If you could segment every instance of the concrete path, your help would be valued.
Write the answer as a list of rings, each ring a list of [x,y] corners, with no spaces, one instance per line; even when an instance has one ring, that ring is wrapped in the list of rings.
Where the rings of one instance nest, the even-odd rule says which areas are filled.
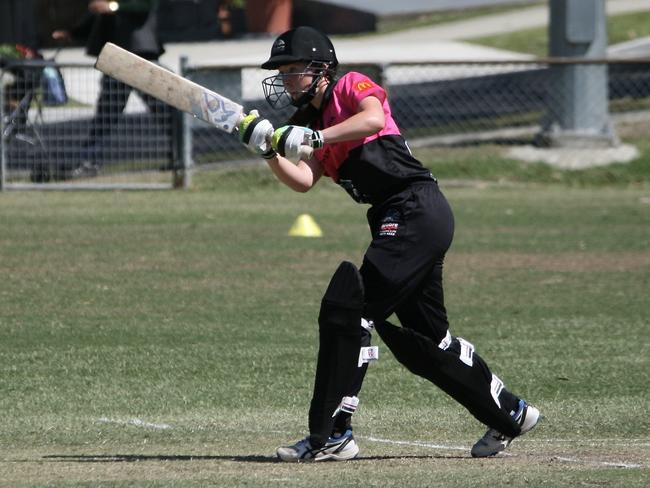
[[[343,7],[354,8],[359,10],[373,13],[380,16],[398,15],[424,13],[497,6],[502,5],[511,5],[515,8],[522,5],[535,3],[540,0],[425,0],[401,0],[397,1],[393,0],[355,0],[353,3],[348,0],[321,0],[321,3],[338,5]]]

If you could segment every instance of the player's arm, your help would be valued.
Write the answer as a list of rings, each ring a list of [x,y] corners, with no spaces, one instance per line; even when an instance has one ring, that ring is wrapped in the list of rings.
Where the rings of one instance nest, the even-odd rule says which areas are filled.
[[[307,192],[313,187],[324,173],[322,165],[314,158],[306,161],[301,160],[296,164],[284,157],[277,154],[275,156],[267,160],[269,166],[279,180],[293,190],[299,192]]]
[[[246,145],[249,150],[265,159],[278,179],[290,188],[298,192],[305,192],[312,188],[324,173],[322,166],[315,158],[300,157],[301,149],[306,147],[304,141],[304,132],[293,126],[286,126],[275,131],[270,121],[260,117],[258,111],[251,111],[240,123],[238,127],[241,141]],[[295,164],[284,155],[285,146],[290,146],[293,159],[299,161]],[[284,136],[291,136],[291,142],[286,142]],[[277,147],[282,139],[281,148]]]
[[[306,145],[316,149],[322,148],[325,143],[333,143],[351,140],[359,140],[381,131],[385,125],[385,117],[381,101],[372,95],[360,100],[357,113],[345,120],[323,130],[315,131],[307,127],[295,126],[284,126],[274,131],[272,139],[272,147],[279,154],[293,160],[300,158],[301,153]]]
[[[321,132],[324,143],[333,143],[361,139],[374,134],[382,130],[385,125],[385,117],[382,104],[379,99],[374,96],[368,96],[360,101],[358,112],[354,115],[343,121],[337,124],[322,130]]]

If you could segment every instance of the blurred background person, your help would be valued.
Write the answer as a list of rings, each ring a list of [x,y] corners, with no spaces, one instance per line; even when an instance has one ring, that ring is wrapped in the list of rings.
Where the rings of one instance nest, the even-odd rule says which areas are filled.
[[[93,56],[97,56],[106,42],[111,42],[149,60],[157,61],[164,51],[163,46],[158,34],[158,0],[123,0],[119,1],[91,0],[88,4],[87,12],[74,27],[63,30],[55,30],[51,36],[56,40],[86,39],[86,54]],[[91,122],[87,138],[83,144],[80,164],[73,174],[96,174],[102,164],[103,150],[102,143],[116,125],[133,89],[129,86],[103,74],[94,118]],[[166,121],[171,114],[171,108],[147,94],[137,93],[153,113],[163,113]]]
[[[40,55],[38,51],[39,45],[35,20],[35,10],[33,0],[1,0],[0,5],[0,68],[16,60],[40,59]],[[12,76],[4,87],[5,99],[1,102],[5,104],[5,114],[12,112],[29,90],[37,85],[40,79],[40,73],[36,70],[31,70],[12,66],[9,70]],[[26,118],[26,113],[18,115],[22,120]],[[24,124],[25,120],[19,121]]]
[[[293,0],[246,0],[245,5],[248,32],[253,33],[278,34],[282,33],[290,29],[291,25],[293,5]]]

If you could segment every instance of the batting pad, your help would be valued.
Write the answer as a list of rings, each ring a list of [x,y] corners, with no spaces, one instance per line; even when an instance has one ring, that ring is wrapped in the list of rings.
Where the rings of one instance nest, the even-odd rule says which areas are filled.
[[[344,397],[356,397],[367,368],[367,362],[375,358],[377,350],[370,348],[370,332],[361,326],[361,316],[364,305],[364,292],[362,278],[356,266],[349,262],[342,262],[333,276],[321,303],[319,318],[319,348],[314,389],[309,414],[310,441],[314,447],[324,444],[331,434],[337,413],[347,411],[339,408]]]

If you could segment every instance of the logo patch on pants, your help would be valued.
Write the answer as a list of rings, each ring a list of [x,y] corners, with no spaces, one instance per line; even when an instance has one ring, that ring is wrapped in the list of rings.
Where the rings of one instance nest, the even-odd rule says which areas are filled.
[[[389,223],[385,223],[381,224],[381,226],[379,230],[379,236],[395,236],[399,228],[399,224],[395,222],[391,222]]]
[[[385,215],[381,221],[378,233],[378,237],[392,237],[396,235],[399,229],[401,221],[401,213],[396,209],[392,208],[387,211]]]

